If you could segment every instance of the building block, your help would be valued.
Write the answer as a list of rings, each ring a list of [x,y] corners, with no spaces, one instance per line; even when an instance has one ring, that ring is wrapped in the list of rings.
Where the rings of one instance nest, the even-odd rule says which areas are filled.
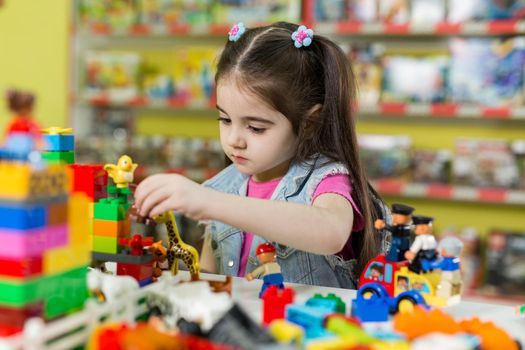
[[[86,244],[71,244],[66,246],[57,248],[53,248],[46,251],[43,256],[43,271],[45,275],[59,273],[71,270],[79,266],[84,266],[89,265],[91,258],[91,248]]]
[[[68,244],[68,238],[69,234],[68,229],[68,225],[57,225],[27,231],[19,230],[0,229],[0,242],[9,242],[9,244],[0,244],[0,256],[8,258],[20,259],[29,256],[35,256],[40,255],[47,250],[52,248],[64,246]]]
[[[290,288],[286,287],[283,289],[279,289],[277,286],[273,285],[268,287],[266,291],[262,297],[263,303],[263,324],[267,325],[274,320],[279,319],[285,319],[285,309],[286,305],[293,303],[294,295],[294,290]]]
[[[69,175],[65,168],[60,165],[55,165],[49,166],[42,170],[36,171],[27,164],[19,163],[10,163],[2,161],[0,164],[0,197],[12,200],[33,200],[38,198],[68,194]]]
[[[64,152],[42,152],[42,158],[49,164],[61,164],[59,163],[68,164],[73,164],[75,161],[74,152],[70,151],[66,151]]]
[[[327,296],[323,296],[317,292],[314,296],[307,300],[306,305],[311,306],[324,307],[329,308],[332,312],[336,312],[344,315],[346,312],[346,303],[343,302],[341,298],[334,294],[330,292]]]
[[[128,254],[112,254],[94,251],[92,253],[92,260],[108,262],[112,262],[134,264],[143,264],[148,263],[154,261],[151,254],[145,254],[141,256],[136,256]]]
[[[139,264],[117,263],[117,275],[126,275],[134,277],[138,281],[144,280],[152,277],[153,267],[151,262],[149,263]]]
[[[48,209],[48,219],[47,223],[51,226],[64,224],[68,224],[68,201],[66,200],[64,201],[50,202]]]
[[[45,281],[47,288],[43,289],[45,299],[44,317],[49,320],[63,315],[70,312],[78,310],[82,308],[88,296],[87,281],[87,266],[85,265],[66,272],[47,277]]]
[[[92,240],[93,244],[92,249],[93,251],[107,253],[114,254],[118,253],[118,238],[114,237],[100,236],[92,236]]]
[[[71,244],[83,243],[85,244],[91,241],[91,228],[93,220],[93,206],[88,196],[83,193],[73,193],[70,197],[68,205],[69,227],[70,234],[69,239]]]
[[[45,283],[40,283],[47,278],[40,276],[38,277],[22,281],[10,279],[0,279],[0,305],[20,308],[32,303],[40,301],[44,295]]]
[[[43,270],[43,261],[42,256],[34,256],[32,257],[27,257],[15,259],[12,258],[0,257],[0,279],[5,277],[10,278],[26,278],[42,274]]]
[[[331,312],[323,308],[311,307],[304,305],[291,304],[286,307],[286,319],[289,321],[302,326],[305,330],[306,339],[318,338],[319,337],[327,336],[330,334],[324,328],[324,319]]]
[[[72,193],[82,192],[89,196],[92,201],[97,201],[102,198],[107,198],[107,193],[108,175],[103,169],[103,165],[87,165],[73,164],[69,166],[73,171],[73,186]]]
[[[55,152],[66,151],[74,151],[74,135],[52,134],[43,134],[43,138],[45,142],[45,151]]]
[[[131,226],[131,221],[128,219],[120,220],[116,221],[112,220],[107,220],[95,219],[93,222],[93,235],[99,236],[116,237],[122,238],[130,236]]]
[[[16,308],[5,306],[0,305],[0,325],[7,326],[13,326],[22,328],[25,322],[28,318],[35,317],[43,317],[43,302],[38,302],[36,303],[27,305],[21,308]]]
[[[23,230],[27,230],[41,228],[48,224],[47,217],[48,219],[48,209],[46,205],[40,204],[30,205],[32,204],[19,204],[2,202],[0,205],[0,228],[5,229],[20,230],[23,234]]]
[[[94,204],[94,218],[104,220],[111,220],[115,221],[127,219],[127,213],[129,208],[129,204],[125,203],[121,200],[116,198],[106,198],[100,200]]]

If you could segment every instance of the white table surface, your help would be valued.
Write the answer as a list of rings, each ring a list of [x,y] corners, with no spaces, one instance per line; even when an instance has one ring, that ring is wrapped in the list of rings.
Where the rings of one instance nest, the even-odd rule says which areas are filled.
[[[443,309],[449,314],[453,316],[456,320],[460,320],[476,316],[485,321],[492,321],[510,333],[516,339],[525,345],[525,316],[516,314],[514,306],[490,303],[470,301],[467,299],[456,305]],[[233,299],[245,309],[257,322],[261,322],[262,318],[262,303],[258,296],[262,280],[256,280],[249,282],[244,279],[234,277],[233,284],[232,295]],[[331,293],[338,295],[347,305],[347,313],[349,313],[351,302],[357,292],[354,290],[285,283],[286,286],[292,287],[295,291],[294,303],[303,303],[316,293],[320,293],[324,295]],[[217,275],[203,274],[203,278],[221,280],[225,277]]]

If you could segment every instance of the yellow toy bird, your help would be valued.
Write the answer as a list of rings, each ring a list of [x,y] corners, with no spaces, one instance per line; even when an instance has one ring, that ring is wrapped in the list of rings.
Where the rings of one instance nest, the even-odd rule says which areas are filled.
[[[124,155],[119,158],[117,165],[113,164],[105,164],[104,169],[108,174],[114,181],[117,188],[127,188],[129,183],[133,183],[133,174],[138,165],[133,163],[131,157]]]

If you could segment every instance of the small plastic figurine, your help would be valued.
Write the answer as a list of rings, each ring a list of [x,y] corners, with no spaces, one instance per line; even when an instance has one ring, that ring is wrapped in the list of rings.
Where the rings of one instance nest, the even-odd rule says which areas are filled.
[[[117,188],[127,188],[129,183],[133,183],[133,178],[134,172],[138,165],[133,163],[131,157],[124,155],[119,158],[117,165],[111,164],[105,164],[104,169],[108,174],[114,181]]]
[[[411,216],[415,208],[402,204],[392,204],[392,219],[393,225],[386,225],[383,220],[376,220],[374,225],[376,229],[384,229],[390,232],[392,236],[390,249],[386,257],[386,261],[396,262],[403,261],[405,252],[409,249],[410,245],[411,225],[412,218]]]
[[[152,279],[155,283],[161,275],[163,270],[168,270],[169,266],[167,258],[167,249],[163,245],[161,240],[154,243],[147,247],[148,251],[152,254],[153,262],[153,266]]]
[[[13,112],[14,116],[7,125],[5,130],[6,144],[6,148],[27,148],[28,151],[35,148],[40,148],[43,146],[41,140],[41,126],[33,119],[32,114],[35,101],[35,97],[33,93],[16,90],[8,90],[6,94],[7,105],[10,111]]]
[[[433,218],[424,216],[413,216],[413,222],[415,226],[415,231],[416,237],[409,250],[404,253],[405,258],[411,262],[409,269],[419,274],[422,270],[422,265],[421,260],[423,259],[431,261],[436,260],[437,256],[436,247],[437,249],[437,243],[432,231],[432,226]]]
[[[245,278],[250,281],[261,276],[263,277],[263,284],[258,297],[261,298],[268,287],[275,284],[279,289],[284,289],[284,279],[281,273],[281,269],[276,260],[276,249],[270,242],[266,242],[257,246],[256,251],[257,257],[261,265],[250,273],[246,274]]]
[[[441,270],[441,281],[438,285],[436,295],[441,297],[448,298],[454,295],[460,295],[462,291],[462,282],[460,270],[460,259],[459,257],[463,248],[463,243],[458,238],[452,237],[446,237],[439,242],[438,249],[441,257],[432,264],[432,266]]]
[[[119,240],[119,244],[123,245],[127,245],[130,249],[130,254],[133,256],[142,256],[144,253],[143,249],[151,244],[152,244],[152,238],[150,237],[144,238],[140,235],[139,234],[135,234],[130,238],[120,238]]]
[[[370,266],[370,278],[375,281],[382,281],[383,279],[383,270],[384,272],[383,266],[376,264]]]

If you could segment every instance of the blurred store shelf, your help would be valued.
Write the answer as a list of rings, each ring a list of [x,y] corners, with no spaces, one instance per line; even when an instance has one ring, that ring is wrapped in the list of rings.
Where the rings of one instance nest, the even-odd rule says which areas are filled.
[[[519,205],[525,205],[525,191],[511,190],[496,188],[480,188],[464,186],[456,186],[436,184],[426,184],[410,183],[400,180],[395,180],[386,179],[382,180],[377,180],[372,182],[373,186],[383,195],[399,196],[413,198],[426,198],[432,200],[450,200],[483,203]]]
[[[441,22],[434,24],[409,24],[411,23],[400,24],[376,22],[350,22],[318,23],[313,26],[320,33],[324,35],[381,35],[418,36],[425,35],[446,36],[453,35],[476,36],[490,36],[508,34],[520,34],[525,33],[525,21],[513,20],[494,20],[490,21],[484,21],[457,23]]]

